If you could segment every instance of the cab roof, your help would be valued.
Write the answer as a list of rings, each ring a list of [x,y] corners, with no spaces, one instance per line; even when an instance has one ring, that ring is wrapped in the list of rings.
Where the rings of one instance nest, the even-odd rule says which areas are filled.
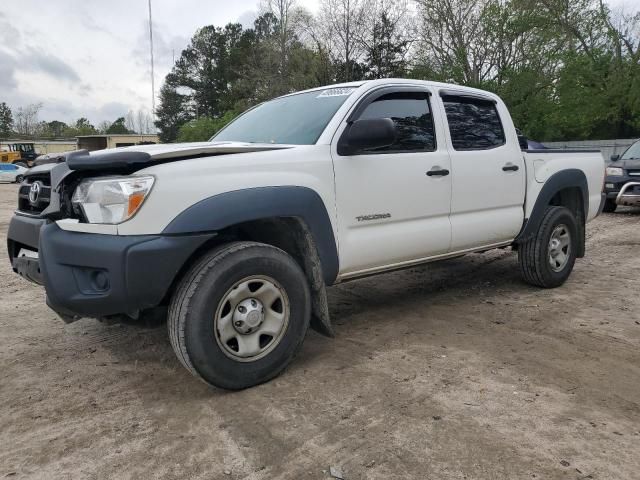
[[[324,90],[334,88],[356,88],[364,87],[373,88],[377,86],[394,85],[420,85],[441,90],[446,89],[462,93],[466,92],[488,97],[494,100],[500,100],[498,96],[488,91],[460,85],[451,83],[447,83],[415,79],[391,78],[382,79],[358,81],[334,84],[322,86],[300,91],[293,92],[283,96],[288,96],[303,93]]]

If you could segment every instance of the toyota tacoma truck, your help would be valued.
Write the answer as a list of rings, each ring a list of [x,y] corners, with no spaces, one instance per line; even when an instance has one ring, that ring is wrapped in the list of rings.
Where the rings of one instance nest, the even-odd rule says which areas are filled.
[[[605,190],[606,198],[603,211],[609,213],[614,213],[618,205],[627,206],[640,206],[640,140],[633,144],[621,155],[611,155],[611,161],[606,169]]]
[[[228,389],[241,389],[264,382],[279,374],[299,350],[309,326],[328,336],[333,335],[325,288],[341,282],[470,253],[508,247],[517,250],[521,275],[527,283],[544,288],[558,287],[568,279],[577,258],[585,256],[585,224],[599,214],[603,201],[604,160],[598,151],[522,150],[507,108],[498,96],[481,90],[425,81],[387,79],[328,86],[283,96],[250,109],[205,143],[139,146],[91,152],[77,151],[60,156],[60,162],[31,168],[19,190],[18,206],[8,232],[9,258],[16,273],[45,287],[47,304],[67,322],[83,317],[139,319],[154,309],[166,309],[170,341],[181,364],[208,384]]]

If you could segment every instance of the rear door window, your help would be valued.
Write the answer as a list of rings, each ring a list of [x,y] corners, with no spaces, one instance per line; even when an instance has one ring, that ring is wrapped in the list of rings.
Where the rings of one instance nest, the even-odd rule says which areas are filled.
[[[498,147],[505,144],[505,135],[495,103],[489,100],[451,96],[444,96],[443,99],[452,143],[454,150],[484,150]]]

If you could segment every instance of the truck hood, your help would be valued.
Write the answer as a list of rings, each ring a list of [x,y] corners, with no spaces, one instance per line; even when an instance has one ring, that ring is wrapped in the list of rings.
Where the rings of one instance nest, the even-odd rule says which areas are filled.
[[[40,215],[44,218],[57,218],[63,209],[64,186],[66,179],[74,179],[71,183],[94,173],[103,174],[128,174],[155,164],[188,159],[213,156],[294,148],[295,145],[256,144],[233,142],[202,142],[198,143],[145,145],[103,150],[91,152],[84,150],[72,151],[48,156],[42,159],[42,163],[33,167],[25,173],[25,177],[47,174],[50,178],[51,191],[50,204]]]
[[[195,143],[144,145],[95,151],[91,152],[84,150],[72,151],[55,155],[55,159],[50,157],[46,163],[60,163],[65,162],[70,170],[77,171],[102,171],[106,170],[127,173],[141,169],[155,164],[194,158],[242,153],[294,148],[294,145],[241,143],[239,142],[199,142]]]
[[[231,142],[195,142],[191,143],[163,144],[144,145],[92,152],[89,157],[97,157],[107,153],[120,152],[134,152],[147,153],[152,160],[161,160],[170,158],[200,156],[241,153],[292,148],[292,145],[259,144],[255,143]]]
[[[632,160],[619,160],[615,162],[612,162],[606,166],[610,167],[617,167],[625,169],[640,169],[640,159],[634,159]]]

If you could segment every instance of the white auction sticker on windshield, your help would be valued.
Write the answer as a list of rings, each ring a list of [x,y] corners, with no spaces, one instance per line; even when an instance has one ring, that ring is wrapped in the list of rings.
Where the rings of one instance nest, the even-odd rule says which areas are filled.
[[[332,88],[322,91],[316,98],[326,97],[347,96],[351,94],[356,88],[354,87],[340,87],[338,88]]]

